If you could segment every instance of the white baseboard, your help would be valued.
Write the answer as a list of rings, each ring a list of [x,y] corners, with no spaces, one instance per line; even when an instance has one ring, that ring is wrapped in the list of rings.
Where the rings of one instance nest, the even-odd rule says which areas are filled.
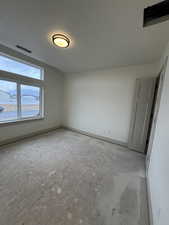
[[[119,145],[125,147],[127,147],[127,143],[119,141],[106,137],[98,135],[92,133],[77,129],[66,126],[62,126],[63,129],[65,129],[75,132],[91,137],[101,140],[112,143],[113,144]]]
[[[56,126],[58,127],[54,127],[38,131],[29,133],[29,134],[24,135],[13,138],[7,139],[3,141],[0,141],[0,146],[6,145],[9,144],[22,140],[33,137],[34,136],[40,135],[46,133],[53,131],[60,128],[60,126]]]

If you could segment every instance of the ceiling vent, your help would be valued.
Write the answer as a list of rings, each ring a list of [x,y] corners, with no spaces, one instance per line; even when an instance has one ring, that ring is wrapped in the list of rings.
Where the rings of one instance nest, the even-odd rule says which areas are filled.
[[[16,45],[17,48],[28,53],[32,53],[32,51],[26,48],[19,45]]]
[[[169,19],[169,0],[166,0],[151,6],[144,9],[144,21],[143,25],[144,27],[159,23],[160,23]]]

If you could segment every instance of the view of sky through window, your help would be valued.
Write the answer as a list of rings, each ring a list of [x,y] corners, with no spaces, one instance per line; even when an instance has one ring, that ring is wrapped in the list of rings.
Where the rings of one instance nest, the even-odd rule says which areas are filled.
[[[9,72],[18,74],[37,79],[41,79],[41,69],[30,65],[28,65],[8,57],[0,55],[0,70],[1,70]]]
[[[16,94],[15,95],[12,95],[12,92],[14,92],[16,93],[17,87],[16,83],[14,82],[0,80],[0,121],[16,119],[17,117],[17,101]]]
[[[24,117],[29,117],[38,116],[38,115],[40,112],[39,103],[40,105],[40,89],[39,87],[35,87],[27,85],[21,85],[21,116]]]

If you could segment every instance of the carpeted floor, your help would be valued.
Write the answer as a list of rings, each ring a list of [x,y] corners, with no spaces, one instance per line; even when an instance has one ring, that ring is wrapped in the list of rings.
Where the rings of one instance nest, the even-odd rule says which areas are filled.
[[[0,225],[93,225],[148,225],[148,215],[145,176],[145,158],[140,154],[128,150],[124,148],[76,133],[64,130],[58,130],[49,133],[12,144],[1,147],[0,152]]]

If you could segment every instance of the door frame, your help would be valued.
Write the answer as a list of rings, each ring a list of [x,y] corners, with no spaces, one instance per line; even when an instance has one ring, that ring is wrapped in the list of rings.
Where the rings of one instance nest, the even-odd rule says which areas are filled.
[[[157,93],[155,99],[154,105],[153,116],[150,126],[150,132],[148,144],[147,151],[146,162],[146,166],[148,170],[150,163],[150,159],[152,152],[153,143],[156,127],[157,123],[157,119],[160,106],[161,101],[161,97],[164,83],[165,74],[168,61],[168,55],[165,60],[164,64],[163,64],[159,74],[159,80],[157,89]]]

